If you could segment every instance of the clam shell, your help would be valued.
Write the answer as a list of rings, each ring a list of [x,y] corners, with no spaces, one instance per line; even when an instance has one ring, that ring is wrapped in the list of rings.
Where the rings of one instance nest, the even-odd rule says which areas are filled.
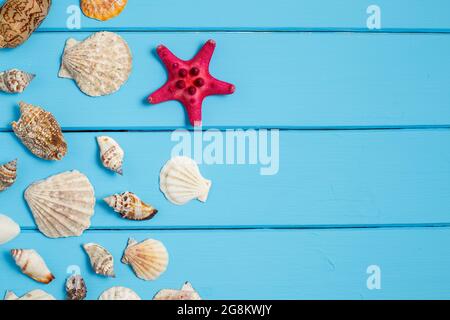
[[[153,218],[158,211],[153,207],[145,203],[137,196],[131,192],[125,192],[121,194],[116,194],[106,198],[104,200],[107,204],[117,212],[124,218],[132,220],[147,220]]]
[[[127,3],[127,0],[81,0],[80,5],[83,12],[87,17],[95,19],[102,21],[106,21],[119,15],[125,7]]]
[[[122,168],[123,164],[124,152],[120,146],[113,138],[106,136],[98,136],[97,139],[100,151],[100,158],[104,166],[109,169],[121,175],[124,173]]]
[[[19,235],[20,231],[20,229],[19,225],[10,218],[7,216],[0,214],[0,245],[4,244],[10,241]]]
[[[194,199],[197,199],[202,202],[206,202],[211,185],[211,181],[203,178],[195,161],[190,158],[183,156],[175,157],[168,161],[162,169],[160,173],[160,189],[168,200],[177,205],[182,205]]]
[[[107,290],[102,293],[98,300],[141,300],[137,293],[136,293],[132,290],[128,288],[119,286],[115,286]]]
[[[1,72],[0,73],[0,90],[9,93],[22,93],[25,89],[28,86],[35,76],[35,75],[16,69],[13,69]]]
[[[5,190],[11,186],[16,181],[17,173],[17,159],[0,166],[0,192]]]
[[[46,284],[50,283],[55,278],[48,268],[42,257],[34,250],[30,249],[12,249],[11,254],[14,259],[16,263],[21,269],[22,272],[30,277],[36,281]]]
[[[18,297],[15,293],[11,291],[7,291],[4,300],[56,300],[53,296],[42,290],[38,289],[29,292],[23,296],[22,297]]]
[[[79,275],[73,275],[68,278],[65,285],[67,296],[67,300],[83,300],[86,298],[87,292],[87,288],[84,279]]]
[[[92,243],[88,243],[83,246],[90,259],[91,265],[96,274],[98,274],[110,277],[115,277],[114,268],[114,259],[110,252],[106,249],[98,244]]]
[[[43,180],[34,183],[27,188],[25,192],[25,198],[32,212],[39,230],[45,235],[50,238],[55,238],[75,236],[80,236],[90,225],[90,221],[91,217],[94,213],[95,200],[94,189],[87,177],[78,171],[74,170],[55,175]]]
[[[90,96],[102,96],[110,94],[117,91],[127,80],[131,72],[132,66],[132,57],[131,52],[126,42],[117,34],[110,32],[98,32],[81,42],[74,39],[69,39],[66,44],[58,77],[74,79],[82,92]]]
[[[40,158],[48,160],[61,160],[67,152],[67,145],[64,139],[61,128],[52,114],[36,106],[22,102],[20,102],[20,108],[21,116],[18,122],[12,122],[12,127],[15,134],[31,152]]]
[[[148,239],[138,243],[133,239],[130,238],[126,249],[122,258],[122,263],[131,265],[137,277],[146,280],[156,280],[167,268],[169,260],[169,256],[166,247],[159,241],[152,239]]]
[[[202,300],[198,293],[193,289],[192,285],[188,282],[187,282],[182,286],[181,290],[169,289],[164,289],[160,291],[154,296],[153,300]]]

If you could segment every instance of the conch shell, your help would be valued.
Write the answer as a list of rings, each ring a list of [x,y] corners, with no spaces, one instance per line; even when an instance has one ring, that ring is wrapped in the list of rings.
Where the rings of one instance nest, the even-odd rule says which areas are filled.
[[[29,249],[11,249],[11,254],[14,259],[16,263],[21,269],[22,272],[30,277],[36,281],[46,284],[50,283],[55,278],[48,268],[46,264],[42,258],[35,250]]]
[[[18,122],[13,122],[12,125],[13,130],[16,135],[31,152],[40,158],[48,160],[61,160],[65,155],[67,151],[67,145],[64,139],[61,128],[52,114],[36,106],[22,102],[20,102],[20,108],[21,116]]]
[[[81,0],[80,2],[81,8],[83,12],[87,17],[95,19],[102,21],[106,21],[119,15],[125,7],[127,3],[127,0]]]
[[[29,292],[23,296],[22,297],[18,297],[15,293],[11,291],[7,291],[6,296],[5,294],[4,300],[56,300],[53,296],[42,290],[38,289]]]
[[[19,235],[20,231],[20,229],[19,225],[10,218],[9,217],[2,214],[0,214],[0,245],[4,244],[12,240]]]
[[[115,286],[103,292],[99,298],[99,300],[141,300],[141,299],[137,293],[136,293],[132,290],[128,288],[119,286]]]
[[[11,186],[13,185],[16,180],[17,176],[17,159],[0,166],[0,192],[5,190]]]
[[[125,264],[130,264],[138,278],[145,280],[156,280],[167,268],[169,260],[169,256],[166,247],[159,241],[152,239],[148,239],[138,244],[134,239],[130,238],[126,249],[122,258],[122,262]]]
[[[30,83],[34,79],[35,75],[16,69],[12,69],[6,71],[0,72],[0,90],[9,93],[22,93]]]
[[[114,268],[114,259],[110,252],[106,249],[98,244],[92,243],[88,243],[83,246],[90,259],[90,262],[95,273],[98,274],[110,277],[115,277]]]
[[[198,293],[197,293],[189,282],[185,282],[181,289],[182,290],[168,289],[164,289],[160,291],[154,296],[153,300],[202,300]]]
[[[0,48],[14,48],[24,43],[38,27],[46,17],[49,11],[51,4],[51,0],[7,0],[0,9]]]
[[[87,292],[87,288],[84,279],[79,275],[73,275],[68,278],[66,282],[66,286],[67,300],[83,300],[86,298]]]
[[[145,203],[137,196],[131,192],[125,192],[121,194],[116,194],[106,198],[104,200],[107,204],[117,212],[124,218],[131,220],[148,220],[154,217],[158,211],[150,205]]]
[[[109,169],[121,175],[124,173],[122,168],[123,164],[124,152],[120,146],[113,138],[106,136],[98,136],[97,140],[100,150],[100,158],[104,166]]]

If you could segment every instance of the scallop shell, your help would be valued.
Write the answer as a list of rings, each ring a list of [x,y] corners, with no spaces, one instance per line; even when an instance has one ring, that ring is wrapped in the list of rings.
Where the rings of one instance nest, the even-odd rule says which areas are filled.
[[[9,93],[22,93],[30,83],[34,79],[35,75],[16,69],[12,69],[6,71],[0,72],[0,90]]]
[[[56,120],[51,113],[47,112],[39,107],[22,102],[20,102],[20,108],[21,116],[18,122],[13,122],[12,125],[13,130],[16,135],[31,152],[40,158],[48,160],[61,160],[67,152],[67,145],[64,139],[61,128]]]
[[[4,300],[56,300],[53,296],[42,290],[38,289],[29,292],[23,296],[22,297],[18,297],[15,293],[11,291],[7,291],[6,296],[5,294]]]
[[[99,300],[141,300],[141,299],[137,293],[136,293],[132,290],[128,288],[119,286],[115,286],[103,292],[99,298]]]
[[[169,258],[166,247],[159,241],[152,239],[148,239],[139,243],[137,243],[134,239],[130,238],[126,249],[122,258],[122,262],[125,264],[130,264],[138,278],[145,280],[155,280],[167,269]]]
[[[106,249],[98,244],[92,243],[88,243],[83,246],[90,259],[90,262],[95,273],[98,274],[110,277],[115,277],[114,268],[114,259],[110,252]]]
[[[80,5],[83,12],[87,17],[95,19],[102,21],[106,21],[119,15],[123,10],[127,4],[127,0],[81,0]]]
[[[160,189],[168,200],[177,205],[182,205],[194,199],[204,202],[207,200],[208,195],[211,185],[211,181],[203,178],[195,161],[190,158],[183,156],[175,157],[168,161],[162,169],[160,173]]]
[[[69,39],[66,44],[59,73],[59,77],[64,78],[74,79],[81,91],[90,96],[102,96],[110,94],[117,91],[127,80],[131,72],[132,66],[132,57],[131,52],[126,42],[117,34],[110,32],[98,32],[81,42],[74,39]]]
[[[160,291],[154,296],[153,300],[202,300],[198,293],[193,289],[192,285],[188,282],[187,282],[182,286],[181,290],[169,289],[164,289]]]
[[[48,268],[42,257],[34,250],[30,249],[12,249],[11,254],[15,261],[17,265],[21,268],[22,272],[37,281],[46,284],[50,283],[55,278]]]
[[[106,136],[98,136],[97,140],[100,150],[100,158],[104,166],[109,169],[121,175],[123,174],[122,166],[123,166],[124,151],[120,146],[113,138]]]
[[[25,198],[32,212],[39,230],[45,235],[50,238],[56,238],[74,236],[80,236],[90,225],[90,221],[91,217],[94,213],[95,199],[93,187],[87,177],[78,171],[74,170],[55,175],[43,180],[34,183],[27,188],[25,192]]]
[[[20,231],[20,229],[19,225],[10,218],[7,216],[0,214],[0,245],[4,244],[10,241],[19,235]]]
[[[125,192],[121,194],[116,194],[106,198],[104,200],[107,204],[117,212],[124,218],[132,220],[146,220],[150,219],[154,217],[158,211],[153,207],[145,203],[137,196],[131,192]]]
[[[12,185],[13,185],[16,180],[17,174],[17,159],[0,166],[0,192],[5,190],[8,188]]]
[[[86,298],[87,292],[87,288],[84,279],[79,275],[73,275],[68,278],[66,282],[66,287],[65,285],[67,296],[67,300],[83,300]]]

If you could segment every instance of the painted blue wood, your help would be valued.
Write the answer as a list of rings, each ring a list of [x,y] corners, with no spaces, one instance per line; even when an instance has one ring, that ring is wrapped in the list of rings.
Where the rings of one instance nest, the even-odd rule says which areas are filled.
[[[159,43],[164,43],[182,58],[190,59],[207,38],[216,38],[218,45],[211,68],[213,74],[236,85],[238,91],[234,95],[209,97],[204,101],[203,122],[206,127],[218,128],[233,127],[330,128],[436,126],[450,126],[450,97],[448,88],[450,81],[450,65],[447,61],[450,54],[450,35],[442,34],[425,35],[397,34],[271,33],[149,33],[121,33],[129,43],[134,55],[134,70],[129,80],[118,93],[100,98],[89,97],[80,92],[73,81],[56,77],[65,40],[74,34],[67,33],[37,34],[20,48],[0,52],[0,65],[4,68],[18,67],[36,73],[37,77],[21,96],[1,94],[0,129],[10,130],[9,122],[17,118],[17,102],[21,100],[40,105],[53,112],[65,129],[143,129],[148,130],[186,127],[186,118],[183,108],[177,101],[150,106],[145,98],[165,82],[167,74],[153,51]],[[75,34],[78,39],[84,39],[89,33]]]

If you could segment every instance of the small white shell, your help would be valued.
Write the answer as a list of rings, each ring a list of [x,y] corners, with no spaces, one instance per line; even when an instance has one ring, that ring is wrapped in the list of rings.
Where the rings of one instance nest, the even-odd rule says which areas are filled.
[[[53,296],[42,290],[38,289],[29,292],[23,296],[22,297],[18,297],[15,293],[11,291],[7,291],[6,296],[5,294],[4,300],[56,300]]]
[[[11,254],[14,259],[16,263],[21,269],[22,272],[37,281],[46,284],[50,283],[55,278],[48,268],[42,257],[34,250],[30,249],[12,249]]]
[[[0,72],[0,90],[9,93],[22,93],[34,78],[36,76],[34,75],[17,69],[5,70],[7,71]]]
[[[162,169],[160,173],[160,189],[168,200],[177,205],[182,205],[194,199],[204,202],[207,200],[208,195],[211,185],[211,181],[203,178],[195,161],[187,157],[181,156],[183,157],[175,157],[168,161]]]
[[[143,202],[138,196],[131,192],[125,192],[121,194],[116,194],[106,198],[104,200],[107,204],[117,212],[124,218],[137,221],[146,220],[150,219],[154,217],[158,211],[152,206]]]
[[[192,285],[188,282],[187,282],[182,286],[181,290],[169,289],[164,289],[160,291],[154,296],[153,300],[202,300],[198,293],[193,289]]]
[[[20,231],[20,229],[19,225],[10,218],[9,217],[2,214],[0,214],[0,245],[4,244],[10,241],[19,235]]]
[[[88,243],[83,246],[90,259],[92,267],[96,274],[98,274],[110,277],[115,277],[114,268],[114,259],[110,252],[106,249],[98,244],[92,243]]]
[[[128,288],[119,286],[115,286],[103,292],[99,298],[99,300],[141,300],[137,293],[136,293],[132,290]]]
[[[116,141],[112,138],[108,136],[98,136],[97,140],[100,150],[100,158],[104,166],[109,169],[121,175],[123,174],[123,168],[122,170],[123,165],[124,151]]]

